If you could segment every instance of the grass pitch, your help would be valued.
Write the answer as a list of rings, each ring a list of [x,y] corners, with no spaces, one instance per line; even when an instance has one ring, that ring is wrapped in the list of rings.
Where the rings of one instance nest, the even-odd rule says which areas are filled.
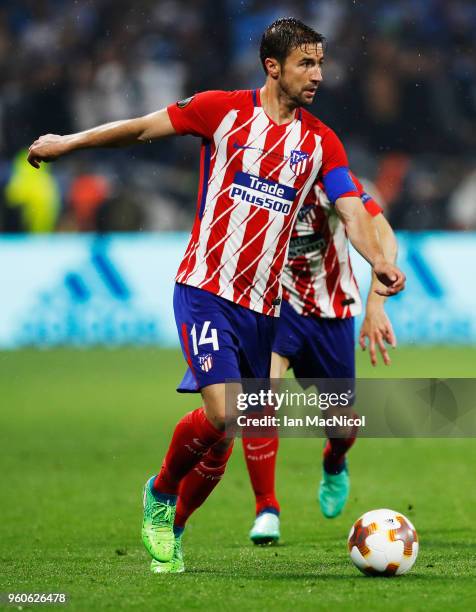
[[[146,477],[157,471],[177,418],[200,403],[197,397],[176,395],[174,388],[183,371],[182,357],[175,351],[129,349],[84,351],[60,350],[45,352],[25,351],[0,354],[0,428],[1,452],[0,592],[66,592],[69,597],[68,610],[181,610],[185,609],[294,610],[468,610],[476,608],[475,466],[476,452],[474,440],[359,440],[350,455],[352,494],[343,516],[329,522],[321,516],[314,497],[320,474],[321,440],[282,440],[278,464],[278,492],[282,506],[282,544],[276,547],[254,548],[246,537],[255,511],[239,440],[224,479],[203,508],[192,517],[184,537],[186,574],[160,577],[148,572],[148,557],[140,542],[141,490]],[[376,507],[390,507],[409,515],[420,535],[421,547],[418,562],[409,575],[392,579],[365,578],[351,564],[345,546],[350,525],[363,512]],[[359,356],[359,376],[475,376],[476,348],[402,348],[395,351],[393,368],[370,369],[366,354]]]

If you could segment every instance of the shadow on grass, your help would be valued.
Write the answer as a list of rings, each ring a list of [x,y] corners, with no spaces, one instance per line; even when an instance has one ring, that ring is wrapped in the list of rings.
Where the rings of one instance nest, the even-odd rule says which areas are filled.
[[[362,585],[369,581],[385,583],[395,585],[402,585],[407,582],[430,582],[437,581],[441,583],[442,579],[446,578],[448,582],[454,583],[455,580],[465,581],[470,580],[470,576],[463,576],[459,577],[449,576],[443,572],[439,574],[433,573],[412,572],[404,576],[388,577],[369,577],[359,573],[350,572],[348,573],[336,573],[316,571],[292,572],[267,572],[260,568],[254,575],[247,571],[205,570],[207,569],[194,568],[186,571],[182,576],[205,575],[212,574],[217,577],[229,579],[247,581],[245,582],[263,581],[290,580],[300,582],[308,582],[315,579],[317,585],[320,581],[329,583],[345,581],[349,583],[360,584]]]

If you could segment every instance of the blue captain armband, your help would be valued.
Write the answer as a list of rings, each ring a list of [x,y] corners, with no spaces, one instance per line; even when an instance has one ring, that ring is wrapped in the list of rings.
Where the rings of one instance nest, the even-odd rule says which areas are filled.
[[[323,182],[326,194],[331,202],[334,203],[340,197],[345,194],[349,194],[349,192],[355,192],[356,197],[359,197],[359,192],[350,175],[349,168],[347,167],[337,167],[327,173],[323,178]]]

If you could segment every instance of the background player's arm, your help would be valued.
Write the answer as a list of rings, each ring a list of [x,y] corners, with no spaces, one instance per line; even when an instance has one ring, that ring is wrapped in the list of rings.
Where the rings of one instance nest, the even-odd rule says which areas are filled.
[[[397,240],[392,228],[383,214],[379,214],[373,218],[373,223],[377,233],[385,259],[393,264],[396,263],[398,249]],[[372,269],[372,278],[371,287],[368,295],[367,304],[371,303],[383,305],[387,296],[382,295],[377,292],[377,289],[384,289],[384,288]]]
[[[176,133],[166,108],[141,117],[104,124],[82,132],[66,135],[48,134],[40,137],[29,147],[28,162],[37,169],[42,161],[52,161],[66,154],[78,149],[100,147],[118,147],[147,142]]]
[[[348,237],[356,249],[371,265],[378,279],[385,286],[384,290],[379,287],[375,290],[382,295],[393,295],[404,289],[405,276],[394,264],[387,261],[380,244],[370,215],[364,208],[358,191],[349,171],[347,157],[343,146],[335,133],[329,129],[325,134],[322,140],[323,157],[321,170],[324,187],[329,200],[335,203],[337,211],[345,225]]]
[[[374,289],[380,296],[392,296],[404,289],[405,276],[386,256],[378,236],[376,228],[369,213],[365,210],[359,197],[345,197],[336,198],[336,210],[343,221],[349,238],[354,247],[370,264],[379,282],[379,286]]]
[[[366,349],[368,341],[370,361],[373,366],[377,365],[377,347],[381,354],[385,365],[390,365],[391,361],[385,343],[396,348],[396,339],[391,322],[384,310],[384,305],[386,297],[378,294],[377,289],[383,287],[372,270],[372,280],[368,295],[365,315],[359,335],[359,343],[362,349]],[[386,259],[392,263],[396,261],[398,247],[395,235],[390,225],[382,213],[372,218],[378,234],[379,240]]]

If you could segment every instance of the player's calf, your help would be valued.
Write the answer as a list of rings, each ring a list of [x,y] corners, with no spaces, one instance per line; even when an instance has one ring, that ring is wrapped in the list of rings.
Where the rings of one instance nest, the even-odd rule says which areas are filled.
[[[185,527],[186,522],[193,512],[202,505],[219,483],[225,472],[228,460],[232,452],[233,446],[233,440],[226,439],[219,442],[208,450],[201,460],[185,477],[181,482],[179,490],[179,495],[175,520],[175,529]]]

